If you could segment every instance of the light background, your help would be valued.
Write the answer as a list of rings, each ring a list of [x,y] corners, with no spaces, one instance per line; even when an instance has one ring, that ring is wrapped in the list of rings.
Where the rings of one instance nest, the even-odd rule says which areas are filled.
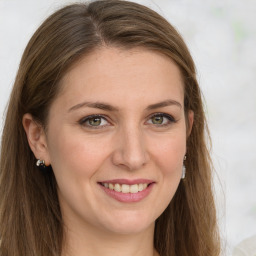
[[[212,154],[219,180],[216,177],[216,195],[223,242],[227,251],[227,255],[231,255],[233,247],[242,240],[256,233],[256,0],[250,0],[152,0],[137,1],[138,2],[147,5],[161,14],[171,22],[181,33],[190,49],[196,63],[198,72],[198,78],[205,98],[207,115],[213,143]],[[75,1],[39,0],[0,0],[0,114],[2,118],[23,50],[32,34],[43,20],[52,12],[66,3],[71,3]],[[0,122],[2,128],[3,118]]]

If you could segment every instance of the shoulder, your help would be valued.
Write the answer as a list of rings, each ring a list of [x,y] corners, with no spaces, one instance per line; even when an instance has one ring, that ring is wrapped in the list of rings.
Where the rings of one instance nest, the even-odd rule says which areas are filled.
[[[244,240],[240,243],[234,248],[232,256],[256,256],[256,235],[254,236]]]

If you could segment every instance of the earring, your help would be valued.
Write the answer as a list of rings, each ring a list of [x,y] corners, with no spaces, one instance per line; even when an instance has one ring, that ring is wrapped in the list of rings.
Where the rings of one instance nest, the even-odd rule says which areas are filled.
[[[181,179],[185,179],[186,173],[186,169],[185,165],[186,155],[184,157],[182,171]]]
[[[38,159],[36,163],[36,164],[39,168],[39,169],[43,171],[46,170],[47,166],[45,165],[45,161],[43,160]]]

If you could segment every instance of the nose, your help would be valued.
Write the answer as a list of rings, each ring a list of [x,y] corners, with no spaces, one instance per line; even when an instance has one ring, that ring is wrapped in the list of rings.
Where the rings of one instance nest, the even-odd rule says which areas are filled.
[[[147,151],[145,140],[142,131],[141,132],[139,128],[130,128],[132,127],[125,129],[119,133],[115,149],[113,153],[113,163],[116,165],[129,170],[136,170],[140,169],[146,165],[149,161],[149,155]]]

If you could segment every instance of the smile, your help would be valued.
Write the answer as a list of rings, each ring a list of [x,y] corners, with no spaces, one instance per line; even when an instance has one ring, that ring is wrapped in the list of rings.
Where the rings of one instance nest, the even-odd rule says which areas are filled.
[[[126,193],[136,193],[140,192],[144,190],[148,187],[149,184],[145,183],[134,184],[132,185],[126,184],[122,184],[102,183],[103,186],[110,189],[111,190],[113,190],[117,192]]]
[[[138,202],[142,200],[148,196],[152,190],[155,184],[155,182],[151,180],[143,179],[131,180],[121,179],[117,179],[115,180],[111,180],[98,182],[98,183],[105,193],[112,198],[120,202],[129,203]]]

